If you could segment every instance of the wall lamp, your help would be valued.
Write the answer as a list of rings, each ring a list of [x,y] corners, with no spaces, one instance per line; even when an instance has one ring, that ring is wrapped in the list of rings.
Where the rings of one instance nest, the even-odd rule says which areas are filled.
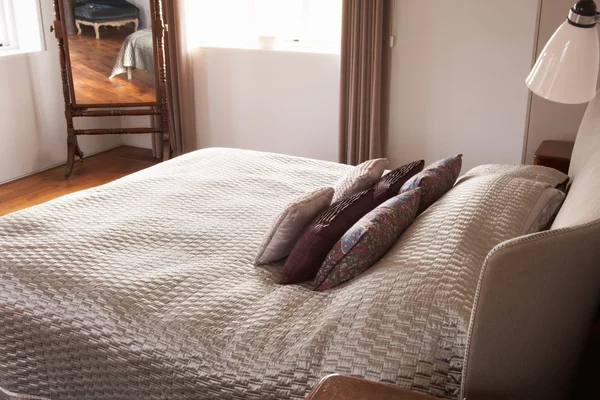
[[[596,4],[593,0],[581,0],[570,10],[567,20],[557,30],[546,45],[526,80],[527,85],[531,91],[543,98],[554,102],[570,104],[577,104],[589,102],[596,96],[598,77],[600,66],[600,42],[596,26],[600,19]]]

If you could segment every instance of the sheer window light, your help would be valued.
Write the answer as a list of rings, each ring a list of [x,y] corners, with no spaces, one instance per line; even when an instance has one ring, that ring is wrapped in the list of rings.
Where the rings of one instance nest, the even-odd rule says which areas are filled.
[[[275,48],[309,50],[333,52],[340,53],[342,0],[186,0],[186,14],[188,30],[188,42],[193,47],[197,46],[259,48],[260,37],[276,40]]]
[[[22,53],[33,52],[42,50],[41,20],[40,11],[40,5],[38,0],[0,0],[0,45],[0,56],[18,53]]]
[[[12,14],[11,2],[8,0],[0,0],[0,50],[6,50],[13,49],[15,45],[14,28],[12,24],[12,18],[9,18]]]

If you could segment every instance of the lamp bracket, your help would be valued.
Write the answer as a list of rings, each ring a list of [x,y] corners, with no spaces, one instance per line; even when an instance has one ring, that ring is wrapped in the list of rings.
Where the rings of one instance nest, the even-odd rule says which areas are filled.
[[[585,16],[577,14],[571,9],[568,19],[569,23],[575,26],[583,28],[593,28],[599,21],[599,13],[594,16]]]
[[[583,28],[593,28],[599,21],[600,15],[597,11],[597,7],[594,0],[579,0],[573,7],[570,11],[568,19],[568,22],[572,25]]]

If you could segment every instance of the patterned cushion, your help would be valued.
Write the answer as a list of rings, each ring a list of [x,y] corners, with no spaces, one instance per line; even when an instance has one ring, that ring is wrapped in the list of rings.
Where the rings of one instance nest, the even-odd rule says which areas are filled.
[[[371,188],[381,177],[389,162],[384,158],[367,161],[357,166],[345,175],[334,185],[335,193],[333,200],[335,202],[341,199],[361,192]]]
[[[285,257],[289,254],[305,227],[320,213],[325,210],[330,206],[334,193],[334,189],[330,187],[326,187],[309,192],[297,199],[293,201],[281,212],[265,235],[263,242],[259,249],[258,254],[255,260],[255,265],[267,264],[281,259]]]
[[[430,165],[403,185],[401,192],[405,192],[413,189],[421,188],[421,197],[418,215],[422,213],[453,187],[460,173],[462,165],[462,153],[454,157],[449,157],[438,161]]]
[[[380,179],[381,180],[374,185],[374,196],[376,201],[376,205],[379,205],[384,202],[397,195],[400,191],[403,185],[411,178],[422,171],[424,167],[424,159],[407,164],[392,171]]]
[[[332,288],[357,276],[368,269],[384,255],[392,247],[404,230],[409,227],[417,215],[420,199],[420,188],[401,194],[390,199],[366,215],[346,232],[329,253],[317,274],[314,283],[315,290],[324,290]]]
[[[345,198],[332,204],[330,208],[319,215],[314,221],[309,224],[294,247],[284,265],[281,283],[286,284],[300,283],[314,278],[319,270],[325,258],[336,242],[341,238],[343,234],[361,218],[375,207],[372,189]]]

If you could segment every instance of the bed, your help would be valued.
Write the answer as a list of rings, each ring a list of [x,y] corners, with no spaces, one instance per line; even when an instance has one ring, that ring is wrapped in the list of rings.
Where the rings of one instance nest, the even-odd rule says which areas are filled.
[[[145,70],[153,74],[155,70],[154,55],[153,37],[151,28],[147,28],[129,35],[125,40],[122,45],[110,77],[111,78],[123,73],[127,73],[128,79],[132,80],[132,70],[139,69]]]
[[[129,24],[133,25],[135,31],[137,31],[140,23],[140,12],[138,8],[125,0],[78,0],[74,9],[75,23],[79,35],[82,34],[81,25],[86,25],[94,27],[96,39],[100,39],[100,28],[103,26],[121,27]]]
[[[574,153],[571,189],[551,231],[522,236],[502,228],[518,218],[524,203],[536,202],[534,198],[522,197],[531,182],[519,180],[523,174],[533,174],[541,185],[553,185],[562,178],[558,172],[542,167],[484,166],[467,173],[452,190],[421,216],[378,264],[355,280],[330,291],[314,292],[309,284],[278,286],[281,264],[254,267],[254,255],[271,220],[291,199],[318,186],[331,184],[353,167],[302,158],[232,149],[206,149],[188,154],[101,187],[74,194],[0,218],[0,386],[5,393],[55,399],[143,399],[158,398],[303,399],[317,380],[330,373],[353,375],[451,399],[476,398],[561,398],[568,388],[596,310],[600,289],[600,183],[596,180],[600,161],[600,136],[594,114],[600,115],[600,104],[597,100],[583,122]],[[504,174],[489,187],[493,174]]]

